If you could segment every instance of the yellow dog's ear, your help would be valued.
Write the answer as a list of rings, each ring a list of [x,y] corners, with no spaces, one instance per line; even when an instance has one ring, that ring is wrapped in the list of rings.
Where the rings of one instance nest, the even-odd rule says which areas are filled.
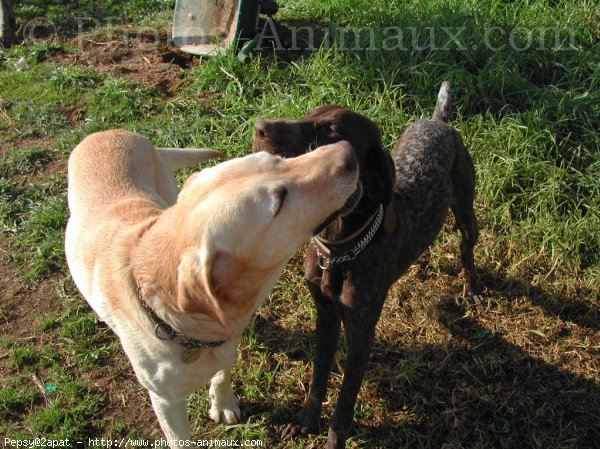
[[[220,298],[219,294],[222,289],[221,280],[227,278],[229,272],[237,270],[235,258],[224,252],[218,252],[214,254],[201,253],[196,248],[188,248],[183,254],[178,269],[177,302],[179,309],[187,313],[198,313],[208,315],[226,328],[229,324],[222,308],[224,298]]]

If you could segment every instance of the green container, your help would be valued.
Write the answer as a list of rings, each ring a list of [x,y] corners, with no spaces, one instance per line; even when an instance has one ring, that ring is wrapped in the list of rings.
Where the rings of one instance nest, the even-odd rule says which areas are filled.
[[[183,51],[199,55],[212,55],[233,46],[237,51],[257,36],[260,8],[260,0],[177,0],[176,3],[173,24],[173,43]]]

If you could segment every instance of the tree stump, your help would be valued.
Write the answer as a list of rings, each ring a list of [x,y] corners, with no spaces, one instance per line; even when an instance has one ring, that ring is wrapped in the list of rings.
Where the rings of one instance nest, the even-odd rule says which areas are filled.
[[[0,0],[0,46],[9,47],[15,43],[16,39],[16,21],[14,11],[11,0]]]

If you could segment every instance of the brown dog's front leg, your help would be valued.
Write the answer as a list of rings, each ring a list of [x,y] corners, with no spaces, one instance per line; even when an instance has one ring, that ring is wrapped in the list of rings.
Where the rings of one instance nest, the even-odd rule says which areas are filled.
[[[363,339],[360,343],[362,350],[355,350],[350,347],[350,338],[348,338],[348,356],[345,367],[345,371],[343,381],[335,411],[331,419],[329,426],[328,438],[326,449],[345,449],[345,442],[349,435],[354,416],[354,408],[356,400],[366,369],[372,344],[372,338],[362,335],[355,337]]]
[[[326,449],[344,449],[346,440],[349,435],[353,421],[355,404],[366,370],[371,351],[375,329],[381,308],[380,304],[374,303],[365,309],[356,309],[352,306],[344,308],[342,314],[344,325],[348,355],[346,360],[343,381],[334,413],[330,421]],[[355,299],[354,304],[370,304],[367,299],[362,297],[360,301]]]
[[[295,416],[293,420],[284,430],[281,436],[285,439],[318,432],[318,428],[322,404],[325,397],[329,375],[339,338],[341,319],[338,306],[322,294],[320,288],[320,283],[309,282],[309,289],[313,295],[317,311],[316,334],[316,351],[313,369],[312,379],[307,400],[301,411]]]

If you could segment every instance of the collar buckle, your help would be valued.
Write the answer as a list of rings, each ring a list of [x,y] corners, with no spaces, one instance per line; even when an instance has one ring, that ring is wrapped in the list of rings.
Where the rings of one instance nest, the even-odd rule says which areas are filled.
[[[317,249],[317,263],[319,267],[323,270],[327,270],[331,265],[331,261],[332,259],[323,255],[320,250],[318,246]]]
[[[175,333],[172,327],[164,322],[156,323],[154,328],[154,332],[156,337],[161,340],[173,340],[175,336]]]

